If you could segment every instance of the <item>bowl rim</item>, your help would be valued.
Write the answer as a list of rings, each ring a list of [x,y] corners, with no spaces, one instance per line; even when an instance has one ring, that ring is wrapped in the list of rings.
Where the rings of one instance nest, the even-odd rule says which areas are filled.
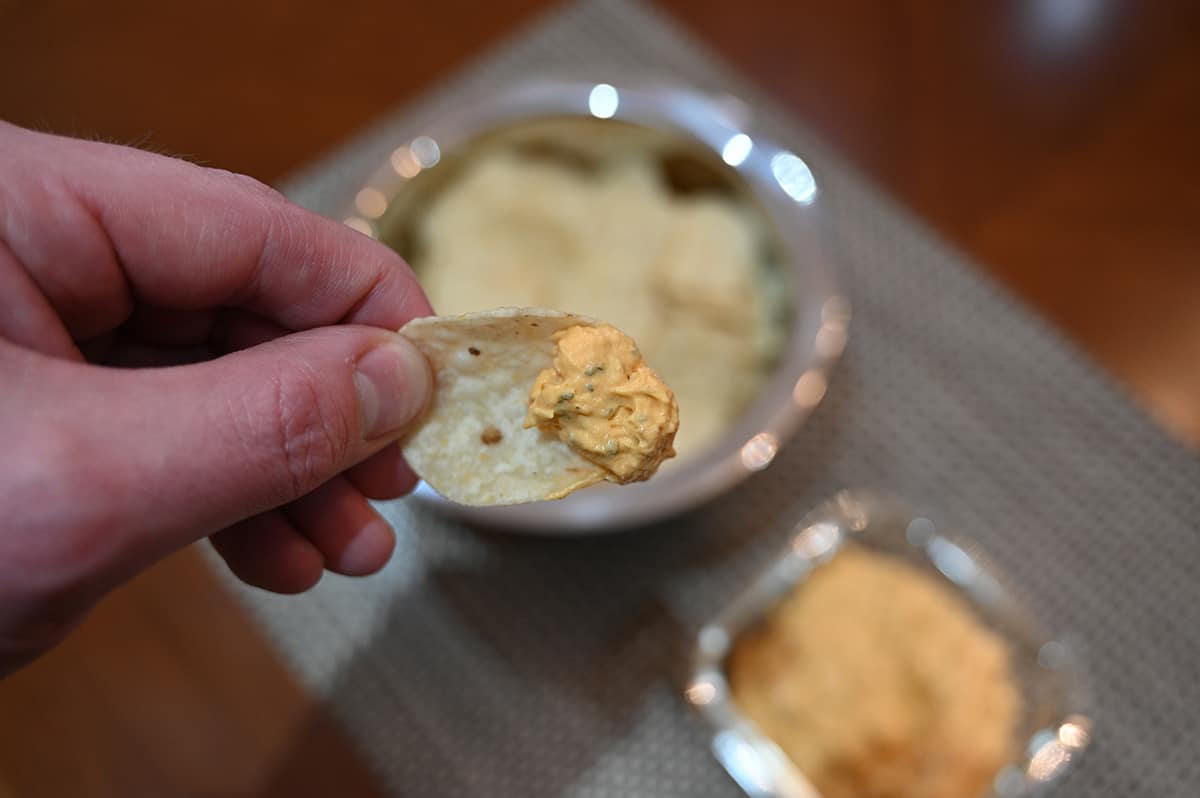
[[[781,247],[780,268],[789,273],[785,288],[792,317],[783,354],[755,397],[715,444],[669,467],[647,483],[629,486],[600,485],[558,501],[503,507],[470,508],[447,501],[422,482],[415,491],[416,499],[473,523],[517,532],[562,536],[629,529],[682,513],[720,495],[771,463],[825,395],[831,373],[846,346],[851,305],[838,286],[830,254],[821,181],[802,157],[759,132],[749,107],[732,96],[707,93],[673,81],[651,80],[610,83],[590,80],[537,78],[520,82],[502,90],[478,91],[447,112],[412,120],[410,134],[355,190],[342,222],[378,240],[381,219],[406,183],[426,168],[435,168],[442,155],[498,128],[555,117],[600,118],[664,130],[693,141],[720,158],[745,180]],[[728,150],[735,138],[742,143],[736,153]]]

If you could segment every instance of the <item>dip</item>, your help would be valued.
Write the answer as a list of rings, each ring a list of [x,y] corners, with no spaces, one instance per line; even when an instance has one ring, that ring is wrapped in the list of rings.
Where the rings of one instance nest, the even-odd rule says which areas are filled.
[[[631,146],[596,148],[580,162],[565,157],[547,158],[516,145],[486,148],[463,159],[455,176],[430,198],[413,225],[411,259],[436,310],[445,315],[501,306],[544,306],[600,318],[631,335],[677,397],[682,424],[674,447],[685,457],[714,442],[757,390],[781,345],[780,300],[765,263],[765,229],[757,208],[726,191],[673,191],[656,156]]]
[[[1006,643],[984,624],[952,589],[894,558],[849,545],[804,581],[764,619],[737,640],[727,664],[735,702],[790,758],[824,798],[975,798],[987,792],[998,770],[1015,757],[1015,732],[1021,707]]]
[[[672,445],[679,423],[677,404],[672,392],[647,364],[632,339],[607,324],[569,327],[554,334],[556,349],[552,367],[540,372],[530,393],[525,428],[535,427],[556,433],[572,449],[605,471],[605,480],[621,484],[648,479],[663,461],[675,455]]]

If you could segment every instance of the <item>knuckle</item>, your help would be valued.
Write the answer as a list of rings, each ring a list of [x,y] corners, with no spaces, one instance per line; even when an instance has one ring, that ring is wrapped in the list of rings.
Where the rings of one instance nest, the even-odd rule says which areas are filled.
[[[273,202],[285,201],[284,195],[277,190],[257,179],[241,173],[220,169],[214,169],[214,171],[230,182],[242,189],[263,199],[269,200]]]
[[[318,376],[306,371],[300,371],[295,374],[281,375],[275,380],[275,410],[274,414],[276,455],[286,477],[290,493],[294,496],[303,495],[324,482],[341,469],[349,449],[350,424],[340,404],[326,392],[320,389]]]

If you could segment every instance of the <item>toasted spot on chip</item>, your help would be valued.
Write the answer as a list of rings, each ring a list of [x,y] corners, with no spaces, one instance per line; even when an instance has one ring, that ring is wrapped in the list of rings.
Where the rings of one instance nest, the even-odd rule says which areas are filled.
[[[480,436],[481,442],[486,445],[493,445],[500,442],[503,438],[503,434],[496,426],[490,425],[484,428]]]
[[[473,346],[468,347],[468,352],[473,356],[479,356],[482,352],[477,348]]]
[[[582,456],[552,430],[524,426],[531,390],[544,370],[552,367],[560,346],[554,335],[573,327],[592,328],[602,324],[594,319],[551,310],[507,308],[452,317],[432,317],[413,320],[400,331],[424,353],[435,372],[435,393],[425,416],[401,444],[407,461],[428,485],[453,502],[472,505],[504,505],[560,498],[576,490],[604,481],[612,472]],[[485,438],[494,437],[487,428],[493,428],[503,446],[490,445]],[[472,350],[487,351],[488,358],[477,357]]]

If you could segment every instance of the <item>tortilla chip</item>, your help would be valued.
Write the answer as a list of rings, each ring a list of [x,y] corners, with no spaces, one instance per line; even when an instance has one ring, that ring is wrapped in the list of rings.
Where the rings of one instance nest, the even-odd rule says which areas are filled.
[[[405,458],[417,474],[446,499],[465,505],[508,505],[558,498],[604,480],[605,470],[583,458],[552,433],[523,427],[530,390],[540,371],[550,365],[557,347],[551,336],[560,330],[579,325],[595,326],[601,323],[586,317],[545,309],[506,308],[451,317],[429,317],[412,320],[400,331],[428,357],[435,374],[436,392],[426,415],[402,443]]]

